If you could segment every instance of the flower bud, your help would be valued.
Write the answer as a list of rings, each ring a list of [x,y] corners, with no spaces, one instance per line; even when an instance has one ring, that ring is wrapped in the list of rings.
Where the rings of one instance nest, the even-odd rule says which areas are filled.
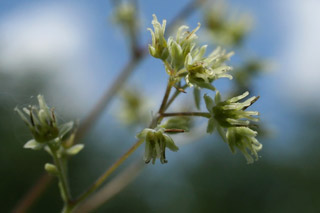
[[[166,40],[164,36],[166,24],[166,20],[163,20],[162,25],[158,22],[156,15],[153,14],[153,19],[152,23],[154,30],[153,32],[151,28],[148,28],[149,32],[150,31],[152,39],[152,44],[149,44],[148,49],[149,47],[149,52],[153,57],[163,59],[161,60],[166,60],[166,59],[168,56],[167,44]]]
[[[49,109],[49,108],[46,104],[44,99],[42,95],[38,95],[39,108],[35,106],[31,106],[27,109],[28,108],[23,108],[23,112],[17,108],[14,109],[16,110],[22,119],[27,125],[32,133],[34,138],[38,143],[42,143],[50,141],[54,139],[59,136],[59,131],[53,109]]]

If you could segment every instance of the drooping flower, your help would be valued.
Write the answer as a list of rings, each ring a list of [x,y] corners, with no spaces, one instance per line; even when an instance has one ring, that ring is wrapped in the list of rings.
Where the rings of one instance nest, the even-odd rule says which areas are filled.
[[[163,128],[159,128],[158,130],[147,128],[146,128],[139,133],[135,136],[139,139],[141,139],[145,140],[145,150],[144,159],[145,163],[149,163],[152,159],[152,163],[154,164],[157,158],[160,159],[161,164],[167,163],[167,162],[165,154],[165,149],[168,148],[171,150],[176,152],[179,149],[175,144],[171,137],[164,133],[164,129]]]
[[[258,132],[254,131],[247,127],[232,127],[228,129],[226,134],[227,142],[233,154],[234,153],[236,152],[235,148],[239,149],[245,157],[246,158],[248,163],[253,163],[254,159],[251,155],[252,155],[254,156],[256,160],[258,160],[258,156],[257,152],[261,150],[262,148],[262,144],[256,139],[257,133]],[[252,153],[250,154],[249,155],[248,150]]]

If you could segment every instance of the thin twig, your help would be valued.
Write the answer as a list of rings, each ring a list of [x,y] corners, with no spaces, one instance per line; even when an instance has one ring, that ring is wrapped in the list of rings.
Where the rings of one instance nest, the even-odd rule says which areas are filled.
[[[91,187],[89,187],[89,189],[78,198],[75,201],[74,199],[74,203],[79,203],[86,199],[89,195],[93,192],[110,176],[126,159],[144,142],[144,140],[139,140],[124,154],[111,166],[103,173]]]
[[[162,113],[161,116],[166,117],[181,116],[196,116],[210,118],[211,116],[211,114],[206,112],[175,112],[171,113]]]
[[[162,114],[165,110],[169,96],[173,85],[173,83],[170,79],[169,81],[166,88],[165,94],[162,101],[161,105],[158,112],[160,114]]]
[[[131,59],[128,64],[125,65],[125,66],[120,73],[120,74],[109,89],[107,90],[93,109],[89,114],[81,123],[77,132],[76,136],[75,141],[79,141],[90,129],[97,120],[99,116],[105,109],[117,92],[122,86],[123,84],[128,78],[134,69],[140,61],[141,56],[138,56]],[[140,54],[145,54],[144,51]]]

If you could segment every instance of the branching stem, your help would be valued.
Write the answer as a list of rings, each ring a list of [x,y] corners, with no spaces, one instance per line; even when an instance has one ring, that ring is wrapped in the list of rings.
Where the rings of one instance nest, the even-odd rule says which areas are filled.
[[[172,113],[164,113],[160,114],[163,116],[161,117],[166,117],[181,116],[196,116],[210,118],[211,116],[211,114],[210,113],[202,112],[174,112]]]

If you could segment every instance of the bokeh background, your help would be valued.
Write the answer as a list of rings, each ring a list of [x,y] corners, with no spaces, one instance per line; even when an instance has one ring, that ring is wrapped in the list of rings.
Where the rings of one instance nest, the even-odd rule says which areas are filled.
[[[147,165],[128,187],[111,199],[95,212],[320,212],[320,155],[319,144],[320,106],[319,91],[320,19],[319,12],[320,4],[319,0],[286,0],[278,1],[230,0],[225,2],[227,9],[223,16],[246,14],[250,17],[250,28],[240,46],[233,48],[235,54],[230,63],[237,67],[249,59],[261,60],[265,64],[249,83],[252,94],[262,96],[253,108],[261,112],[261,135],[259,139],[264,145],[260,160],[249,166],[240,153],[233,155],[227,146],[217,137],[205,134],[205,126],[202,130],[203,137],[190,140],[186,138],[176,139],[180,149],[177,153],[168,153],[169,164]],[[114,80],[119,71],[129,59],[128,43],[123,32],[112,20],[113,5],[111,1],[51,1],[1,0],[0,5],[0,167],[1,212],[10,212],[19,200],[36,181],[43,172],[43,165],[51,160],[46,153],[22,149],[23,145],[31,136],[24,124],[13,110],[15,106],[22,107],[35,102],[36,94],[44,94],[50,106],[54,106],[61,122],[84,118]],[[83,141],[85,149],[70,161],[70,179],[73,194],[78,194],[88,187],[112,162],[133,144],[139,127],[127,126],[119,117],[122,98],[115,98]],[[127,84],[138,88],[148,104],[147,113],[155,111],[163,94],[167,76],[158,60],[148,57],[137,67]],[[151,38],[146,28],[151,26],[152,14],[157,14],[158,18],[170,20],[190,1],[144,1],[139,2],[139,15],[141,19],[139,40],[143,45]],[[57,182],[53,181],[28,212],[59,212],[62,205],[57,187]],[[198,22],[203,22],[203,10],[199,9],[188,17],[185,23],[194,28]],[[230,82],[223,80],[216,85],[224,91],[234,87]],[[135,155],[129,158],[129,162],[140,156],[143,151],[141,146]],[[207,39],[207,35],[204,30],[198,33]],[[200,126],[204,123],[199,120],[195,125]],[[193,97],[186,95],[181,101]],[[212,48],[218,44],[211,43]]]

